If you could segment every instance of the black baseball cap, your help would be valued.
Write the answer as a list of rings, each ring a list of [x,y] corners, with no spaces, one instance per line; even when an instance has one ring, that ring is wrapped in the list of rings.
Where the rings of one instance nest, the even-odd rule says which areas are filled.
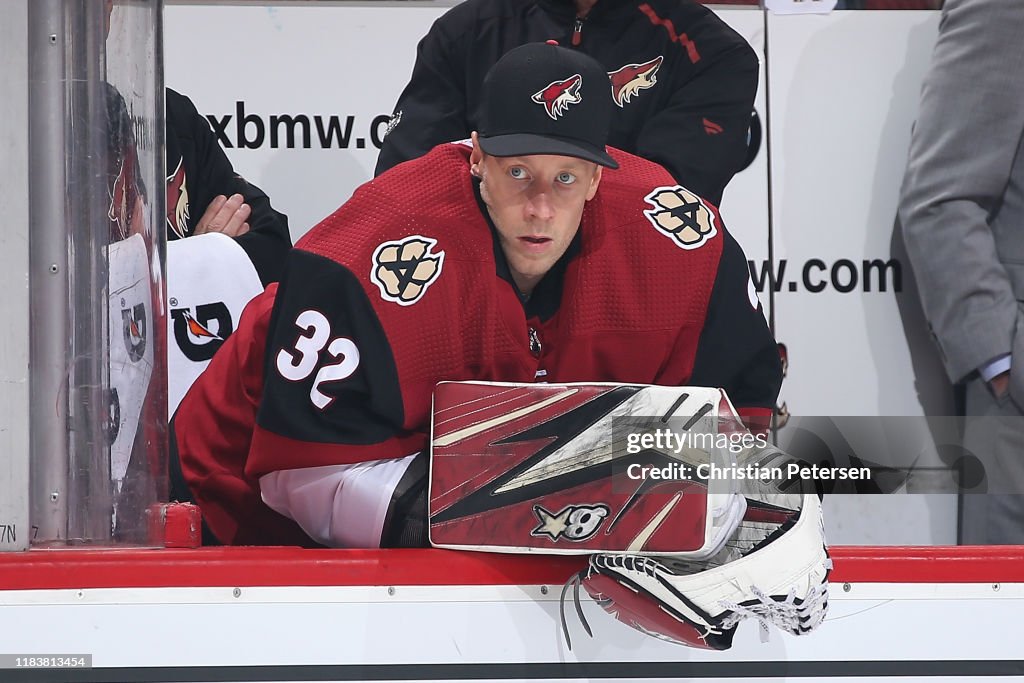
[[[488,154],[494,156],[559,155],[580,158],[614,169],[619,166],[605,148],[612,111],[609,75],[599,63],[585,54],[549,43],[530,43],[513,49],[501,57],[488,72],[483,82],[478,134],[480,146]]]

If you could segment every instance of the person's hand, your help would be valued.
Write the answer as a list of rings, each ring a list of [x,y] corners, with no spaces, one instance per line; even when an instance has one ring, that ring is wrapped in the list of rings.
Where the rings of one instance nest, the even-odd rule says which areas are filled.
[[[996,398],[1002,398],[1008,392],[1009,388],[1010,371],[1005,371],[994,377],[988,382],[989,389]]]
[[[194,234],[198,235],[214,232],[220,232],[233,238],[249,232],[250,227],[247,220],[251,212],[251,207],[245,203],[243,195],[235,193],[229,199],[220,194],[212,200],[196,227]]]

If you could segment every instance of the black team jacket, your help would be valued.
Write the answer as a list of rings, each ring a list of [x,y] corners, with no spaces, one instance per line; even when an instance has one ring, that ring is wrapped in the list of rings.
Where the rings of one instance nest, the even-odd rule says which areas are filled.
[[[166,131],[167,239],[172,240],[191,236],[211,201],[218,195],[242,194],[252,211],[248,220],[250,229],[248,233],[235,238],[253,263],[264,286],[279,279],[287,253],[292,245],[286,216],[272,208],[268,195],[236,173],[207,121],[188,98],[168,88],[166,92]]]
[[[399,99],[376,166],[377,175],[397,164],[422,155],[436,144],[468,137],[477,125],[476,110],[485,73],[507,50],[528,42],[552,40],[587,53],[601,63],[611,75],[609,93],[616,105],[608,144],[662,164],[683,186],[718,205],[727,182],[747,163],[748,135],[758,81],[758,58],[746,40],[708,9],[693,0],[599,0],[583,20],[577,18],[573,0],[466,0],[439,18],[419,44],[412,77]]]

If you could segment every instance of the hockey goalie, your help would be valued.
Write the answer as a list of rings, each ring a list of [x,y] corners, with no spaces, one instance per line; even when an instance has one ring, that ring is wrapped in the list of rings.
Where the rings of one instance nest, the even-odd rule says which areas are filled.
[[[739,622],[749,618],[799,636],[820,625],[827,611],[827,580],[831,565],[825,545],[818,494],[804,490],[807,484],[780,476],[791,457],[768,444],[766,436],[748,433],[722,390],[697,387],[665,387],[611,384],[530,385],[461,382],[440,384],[434,393],[429,488],[430,543],[438,547],[517,553],[588,554],[588,565],[562,590],[573,588],[577,613],[589,634],[590,630],[579,603],[580,587],[616,619],[655,637],[700,648],[723,650],[730,647]]]

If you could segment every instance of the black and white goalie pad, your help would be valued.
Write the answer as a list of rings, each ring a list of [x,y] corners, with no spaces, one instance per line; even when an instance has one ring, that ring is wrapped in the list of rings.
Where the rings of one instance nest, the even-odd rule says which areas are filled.
[[[592,633],[579,604],[578,593],[580,584],[600,606],[623,623],[660,639],[705,649],[722,650],[730,648],[738,624],[749,617],[759,621],[765,635],[771,624],[792,635],[806,634],[821,624],[827,614],[828,578],[831,566],[825,543],[820,500],[816,493],[793,494],[779,492],[779,481],[754,484],[746,492],[748,512],[723,549],[707,560],[697,561],[674,557],[600,554],[591,556],[588,566],[565,586],[575,588],[576,610],[588,633]],[[793,459],[772,446],[746,455],[747,463],[780,464]],[[570,636],[563,616],[563,631],[568,642]]]

